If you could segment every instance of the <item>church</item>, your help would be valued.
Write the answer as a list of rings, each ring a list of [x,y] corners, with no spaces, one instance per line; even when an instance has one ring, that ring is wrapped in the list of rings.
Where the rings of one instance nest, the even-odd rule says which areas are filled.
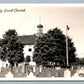
[[[36,38],[39,38],[37,37],[42,36],[43,32],[43,26],[44,25],[41,24],[37,25],[37,34],[33,35],[30,35],[18,36],[18,41],[22,43],[24,46],[23,50],[24,56],[25,59],[27,56],[30,56],[30,60],[33,61],[33,58],[34,46]]]

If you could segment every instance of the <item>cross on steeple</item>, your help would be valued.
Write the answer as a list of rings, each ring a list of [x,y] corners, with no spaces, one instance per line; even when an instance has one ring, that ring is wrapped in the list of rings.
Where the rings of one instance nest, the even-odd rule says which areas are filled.
[[[39,16],[39,24],[41,24],[41,16]]]
[[[43,34],[43,25],[41,23],[41,17],[39,15],[39,25],[37,25],[37,35],[40,36]]]

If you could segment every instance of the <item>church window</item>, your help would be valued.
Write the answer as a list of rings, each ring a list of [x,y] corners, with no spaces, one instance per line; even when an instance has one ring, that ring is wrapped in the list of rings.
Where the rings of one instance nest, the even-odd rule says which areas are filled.
[[[30,47],[29,49],[30,53],[32,50]]]

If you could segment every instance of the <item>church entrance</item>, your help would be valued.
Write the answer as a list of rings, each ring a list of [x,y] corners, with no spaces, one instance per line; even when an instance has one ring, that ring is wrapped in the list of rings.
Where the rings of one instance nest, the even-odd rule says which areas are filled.
[[[29,54],[27,57],[26,55],[25,62],[25,73],[28,73],[29,75],[30,69],[29,63],[31,60]]]

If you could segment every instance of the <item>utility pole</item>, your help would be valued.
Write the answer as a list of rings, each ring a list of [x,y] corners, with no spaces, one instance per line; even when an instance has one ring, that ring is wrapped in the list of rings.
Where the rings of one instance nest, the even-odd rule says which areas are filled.
[[[69,59],[68,54],[68,30],[70,29],[67,24],[66,29],[66,59],[67,67],[65,71],[64,72],[64,77],[71,77],[71,73],[68,68],[69,64],[69,60],[68,57]]]
[[[66,29],[66,56],[67,66],[69,66],[69,62],[68,55],[68,30],[70,29],[67,24]]]

